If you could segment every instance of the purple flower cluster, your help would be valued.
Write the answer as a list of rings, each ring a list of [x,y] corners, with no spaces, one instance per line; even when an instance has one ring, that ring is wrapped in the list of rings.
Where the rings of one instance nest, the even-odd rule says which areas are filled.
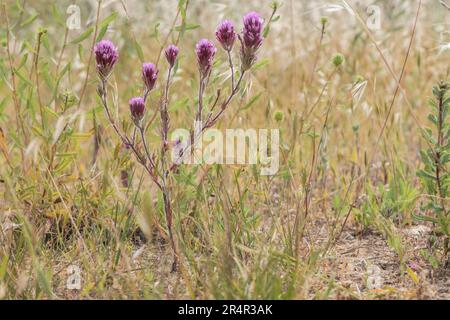
[[[243,21],[244,27],[242,33],[243,36],[241,40],[241,48],[242,70],[248,70],[252,66],[255,61],[257,57],[257,52],[263,42],[263,38],[262,34],[264,21],[257,12],[251,12],[244,16]]]
[[[97,66],[97,71],[101,78],[106,79],[110,74],[114,66],[118,59],[119,55],[117,49],[111,41],[107,40],[102,40],[94,46],[94,52],[96,60]]]
[[[263,20],[258,13],[254,12],[249,12],[243,19],[244,28],[243,31],[243,41],[244,45],[247,49],[255,51],[258,50],[262,43],[263,39],[262,34],[264,21]]]
[[[210,41],[206,39],[202,39],[197,43],[196,47],[196,51],[197,59],[201,75],[204,77],[208,75],[211,70],[214,57],[217,50],[213,43]]]
[[[143,118],[145,110],[145,102],[143,98],[141,97],[135,97],[129,100],[130,111],[132,116],[132,117],[135,122],[139,122]]]
[[[153,63],[144,63],[142,66],[142,78],[145,85],[147,91],[151,91],[153,88],[155,84],[157,79],[158,73],[159,72],[156,67]]]
[[[166,58],[171,68],[172,67],[173,67],[177,58],[179,51],[178,47],[174,46],[176,45],[171,44],[166,48],[165,53]]]
[[[235,33],[233,24],[229,20],[225,20],[217,27],[216,32],[216,37],[219,42],[222,46],[224,50],[228,51],[228,52],[232,50],[236,37],[236,33]]]
[[[238,36],[241,43],[241,64],[242,72],[248,71],[258,57],[256,55],[263,41],[262,33],[263,29],[264,21],[257,12],[251,12],[243,17],[243,27],[242,34]],[[129,102],[132,117],[135,122],[139,122],[144,117],[145,109],[145,102],[147,95],[154,87],[157,80],[159,71],[153,63],[144,63],[142,66],[142,77],[145,87],[144,96],[132,98]],[[118,59],[119,55],[118,50],[110,40],[102,40],[94,46],[94,51],[97,67],[97,71],[102,81],[106,81]],[[217,50],[214,44],[210,40],[202,39],[196,45],[195,50],[199,69],[202,79],[208,77],[211,71],[215,55]],[[217,40],[225,51],[230,54],[235,42],[237,35],[232,22],[228,20],[224,20],[218,26],[215,33]],[[165,56],[171,69],[175,64],[180,50],[175,45],[171,44],[165,50]]]

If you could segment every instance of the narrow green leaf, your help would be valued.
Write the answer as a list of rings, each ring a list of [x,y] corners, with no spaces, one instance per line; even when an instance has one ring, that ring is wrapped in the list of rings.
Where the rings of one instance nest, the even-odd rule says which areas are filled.
[[[200,25],[198,24],[184,24],[186,25],[177,26],[176,25],[175,30],[179,32],[180,31],[185,31],[192,30],[200,28]]]
[[[134,41],[134,43],[135,49],[139,59],[140,59],[141,62],[144,62],[144,55],[141,47],[137,41]]]
[[[263,92],[261,92],[251,98],[249,102],[243,107],[239,110],[242,111],[243,111],[250,108],[261,96]]]
[[[94,29],[95,28],[91,27],[86,30],[79,36],[70,43],[75,44],[77,44],[81,42],[90,36]]]
[[[20,24],[20,28],[21,26],[22,28],[32,23],[38,18],[39,14],[37,13],[36,13]]]

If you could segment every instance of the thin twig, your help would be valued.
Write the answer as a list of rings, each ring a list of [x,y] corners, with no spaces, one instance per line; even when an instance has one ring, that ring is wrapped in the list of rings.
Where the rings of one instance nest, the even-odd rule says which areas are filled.
[[[34,57],[34,61],[33,65],[35,70],[36,90],[37,94],[40,113],[42,130],[45,130],[45,116],[42,101],[41,99],[40,88],[39,74],[38,65],[39,57],[41,44],[41,40],[43,33],[39,31],[37,38],[37,42]]]
[[[78,109],[80,108],[85,92],[87,85],[89,77],[90,67],[93,55],[93,50],[96,42],[98,30],[98,25],[100,16],[102,0],[98,0],[98,3],[96,16],[95,27],[92,41],[92,45],[91,45],[89,57],[87,65],[86,75],[85,79],[79,99],[78,105]]]
[[[422,0],[420,0],[419,3],[411,35],[406,55],[403,64],[399,80],[396,87],[393,98],[390,105],[384,122],[379,135],[377,143],[378,144],[380,139],[381,139],[394,105],[400,86],[400,84],[403,78],[407,62],[411,51],[412,45],[416,31],[416,28],[420,11]]]
[[[175,163],[173,163],[169,170],[172,171],[178,166],[178,162],[182,163],[187,154],[191,153],[186,151],[191,150],[195,147],[195,143],[202,133],[207,129],[212,127],[220,118],[228,106],[231,101],[238,91],[241,83],[244,76],[245,72],[242,72],[238,80],[236,85],[226,100],[222,104],[220,109],[215,116],[210,116],[205,124],[201,126],[200,130],[196,132],[189,143],[181,152],[181,154]]]
[[[120,130],[117,126],[112,116],[108,106],[107,99],[106,79],[101,79],[101,89],[99,93],[101,101],[107,115],[109,121],[114,130],[121,140],[124,145],[130,147],[136,157],[138,161],[146,170],[152,178],[152,179],[161,190],[162,186],[158,180],[155,172],[156,168],[152,166],[152,162],[150,162],[150,168],[147,164],[145,157],[140,153],[135,145],[126,135],[122,134]]]

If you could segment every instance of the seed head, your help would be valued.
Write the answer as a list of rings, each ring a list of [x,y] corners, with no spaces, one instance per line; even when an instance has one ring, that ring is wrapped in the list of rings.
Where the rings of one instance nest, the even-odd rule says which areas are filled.
[[[345,62],[345,59],[343,55],[338,53],[339,54],[337,54],[333,57],[332,62],[333,63],[335,67],[339,67],[341,65]]]
[[[284,115],[283,111],[280,110],[276,110],[273,115],[274,120],[277,122],[282,122],[284,119]]]

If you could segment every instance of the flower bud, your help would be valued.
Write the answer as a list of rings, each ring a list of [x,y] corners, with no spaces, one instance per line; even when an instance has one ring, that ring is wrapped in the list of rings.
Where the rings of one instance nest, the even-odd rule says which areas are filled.
[[[176,45],[170,44],[165,50],[165,55],[170,67],[173,67],[176,61],[179,51],[178,47],[174,46]]]
[[[336,68],[337,67],[338,67],[344,63],[345,59],[343,55],[338,53],[339,54],[337,54],[333,57],[332,62]]]
[[[273,115],[274,120],[277,122],[282,122],[284,119],[284,115],[283,111],[280,110],[276,110]]]
[[[143,118],[145,110],[145,102],[143,98],[141,97],[135,97],[129,100],[129,102],[131,115],[133,119],[135,122],[139,122]]]
[[[150,91],[153,89],[157,79],[158,73],[159,72],[156,68],[156,66],[152,63],[144,63],[142,66],[142,77],[147,90]]]

